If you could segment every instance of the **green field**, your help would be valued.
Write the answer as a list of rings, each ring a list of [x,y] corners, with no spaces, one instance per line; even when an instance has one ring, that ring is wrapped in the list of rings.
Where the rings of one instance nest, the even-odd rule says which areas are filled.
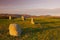
[[[30,22],[30,18],[28,18],[24,21],[21,21],[23,20],[16,18],[18,19],[7,20],[9,19],[0,19],[0,40],[60,40],[60,19],[58,18],[34,18],[34,20],[35,24],[31,24]],[[9,35],[9,31],[8,28],[10,23],[15,23],[20,24],[18,25],[22,28],[22,32],[21,36],[17,37],[13,37]]]

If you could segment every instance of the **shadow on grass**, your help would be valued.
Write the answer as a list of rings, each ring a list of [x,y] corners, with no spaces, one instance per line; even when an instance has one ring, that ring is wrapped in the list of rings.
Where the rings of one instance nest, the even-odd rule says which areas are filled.
[[[23,30],[22,35],[28,33],[36,33],[38,32],[42,33],[43,31],[55,29],[60,28],[60,26],[56,27],[52,27],[44,28],[25,28],[21,30]]]

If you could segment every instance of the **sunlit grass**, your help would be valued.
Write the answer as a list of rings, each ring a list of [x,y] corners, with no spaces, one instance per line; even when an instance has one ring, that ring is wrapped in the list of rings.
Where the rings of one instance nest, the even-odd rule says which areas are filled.
[[[60,40],[60,19],[53,19],[49,18],[51,19],[47,18],[43,18],[45,19],[40,18],[36,19],[36,17],[34,20],[35,24],[33,26],[30,22],[30,19],[25,19],[27,20],[23,21],[20,19],[14,19],[10,20],[6,19],[0,19],[0,40]],[[9,31],[8,28],[10,23],[15,23],[20,24],[18,25],[22,28],[22,32],[21,36],[17,37],[13,37],[9,35]]]

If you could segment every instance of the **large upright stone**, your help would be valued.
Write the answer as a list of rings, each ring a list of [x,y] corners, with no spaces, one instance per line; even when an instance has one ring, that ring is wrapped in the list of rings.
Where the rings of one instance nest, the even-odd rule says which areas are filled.
[[[19,25],[17,24],[10,24],[9,27],[9,34],[12,36],[20,36],[21,32],[21,29]]]
[[[32,17],[31,20],[31,24],[34,24],[34,21]]]

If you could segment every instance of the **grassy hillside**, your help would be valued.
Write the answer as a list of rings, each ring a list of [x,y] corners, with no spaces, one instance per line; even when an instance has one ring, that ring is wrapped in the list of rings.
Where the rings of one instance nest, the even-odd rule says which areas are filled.
[[[0,19],[0,40],[60,40],[60,19],[58,18],[34,18],[35,25],[34,23],[34,25],[30,23],[30,18],[28,18],[24,21],[23,22],[20,18],[18,19],[19,18],[11,20],[5,19]],[[9,31],[8,28],[10,23],[15,23],[19,24],[22,29],[23,32],[22,33],[20,37],[13,37],[9,35]]]

